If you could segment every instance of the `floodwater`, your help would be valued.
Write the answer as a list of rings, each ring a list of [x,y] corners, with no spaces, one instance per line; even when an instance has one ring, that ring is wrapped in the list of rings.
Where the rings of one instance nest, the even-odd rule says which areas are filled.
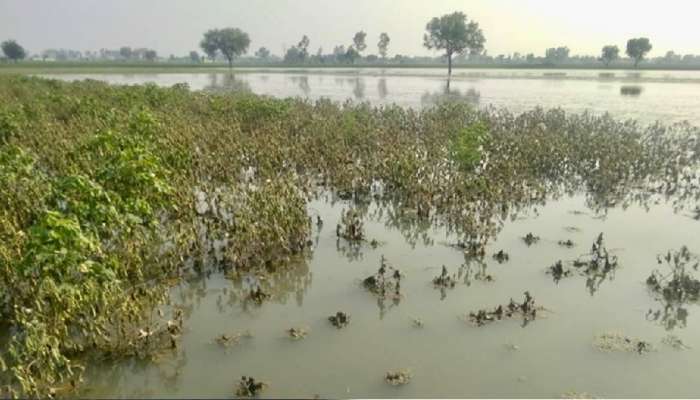
[[[697,372],[700,368],[700,316],[697,305],[684,305],[687,314],[667,309],[667,325],[647,316],[649,310],[665,312],[665,305],[648,290],[644,280],[657,268],[665,272],[666,265],[658,265],[655,256],[685,244],[699,252],[698,223],[687,210],[675,213],[668,204],[633,205],[598,214],[586,208],[584,197],[577,194],[526,210],[505,225],[495,241],[490,244],[482,262],[466,259],[461,250],[448,245],[457,240],[438,227],[429,231],[430,244],[420,240],[413,245],[371,207],[365,226],[368,239],[377,239],[381,244],[376,249],[365,243],[358,252],[349,251],[348,243],[336,238],[335,226],[346,203],[320,198],[309,203],[309,215],[322,217],[325,225],[313,232],[314,249],[311,256],[268,283],[274,297],[260,306],[244,301],[246,284],[256,280],[251,275],[235,282],[216,273],[172,289],[171,301],[187,309],[181,347],[154,363],[128,361],[90,367],[86,397],[231,397],[242,374],[269,383],[261,397],[445,397],[559,397],[568,391],[606,397],[697,397]],[[619,259],[619,268],[601,281],[591,283],[577,273],[556,283],[545,270],[557,260],[570,261],[588,253],[594,240],[602,231],[606,248]],[[537,305],[547,308],[526,325],[518,318],[495,322],[480,327],[460,319],[466,313],[507,303],[511,297],[520,303],[526,290],[534,296]],[[383,303],[361,286],[361,280],[377,271],[382,257],[404,273],[399,303],[387,300]],[[650,342],[656,349],[648,353],[602,351],[593,345],[596,335],[615,331]],[[431,284],[444,264],[452,274],[465,264],[456,287],[442,292]],[[409,368],[414,378],[405,386],[393,387],[384,382],[385,371]],[[248,330],[254,336],[226,349],[213,342],[216,336]],[[326,317],[340,310],[350,314],[350,325],[339,330],[331,325]],[[660,343],[671,332],[692,348],[680,351]],[[284,331],[292,327],[304,327],[309,330],[308,337],[294,342]],[[500,265],[491,255],[502,248],[510,254],[510,260]],[[542,238],[539,242],[528,247],[521,238],[530,231]],[[569,238],[575,242],[574,248],[562,247],[556,242]],[[424,321],[423,328],[413,326],[413,317]],[[487,274],[494,278],[491,282],[481,279]]]
[[[648,71],[578,70],[456,69],[451,83],[449,96],[482,106],[504,107],[514,112],[523,112],[535,107],[552,108],[559,107],[567,111],[579,113],[586,110],[600,114],[607,112],[620,119],[635,119],[647,124],[657,121],[667,124],[688,120],[695,125],[700,125],[700,71]],[[446,71],[439,69],[406,68],[400,69],[236,69],[233,74],[227,71],[200,73],[72,74],[42,75],[49,77],[70,80],[90,78],[120,84],[140,84],[150,82],[165,86],[186,82],[193,90],[251,91],[255,93],[279,97],[328,98],[334,101],[367,101],[375,105],[394,104],[416,108],[432,104],[446,95]]]
[[[697,397],[697,372],[700,368],[700,316],[697,304],[667,305],[644,282],[656,268],[667,274],[667,265],[657,263],[657,256],[686,245],[696,254],[700,251],[700,223],[691,208],[677,212],[665,201],[614,207],[602,216],[587,208],[583,194],[553,200],[527,210],[505,224],[481,260],[470,259],[452,245],[459,239],[440,228],[430,229],[426,240],[409,240],[372,206],[365,226],[367,237],[381,242],[376,249],[366,243],[357,251],[336,235],[335,227],[348,203],[317,199],[308,204],[310,217],[320,216],[325,223],[313,233],[314,252],[265,283],[273,297],[260,306],[245,300],[248,288],[254,286],[257,278],[251,275],[234,281],[217,272],[171,289],[171,302],[186,309],[185,329],[178,349],[166,354],[156,362],[124,361],[90,366],[82,397],[233,397],[240,376],[252,376],[269,384],[262,397],[498,397],[559,397],[566,393],[584,393],[600,397]],[[689,121],[700,126],[700,72],[643,71],[638,74],[618,71],[457,70],[449,96],[483,107],[491,105],[519,112],[537,107],[560,107],[571,112],[592,111],[648,123]],[[90,78],[121,84],[154,83],[165,86],[185,82],[194,90],[240,90],[280,97],[297,96],[423,107],[445,98],[444,70],[243,70],[206,73],[52,75],[67,80]],[[607,249],[618,258],[619,267],[598,281],[575,273],[556,282],[545,271],[559,259],[567,266],[590,252],[591,246],[601,232]],[[544,310],[529,324],[516,317],[479,327],[462,319],[467,313],[523,299],[526,290]],[[378,270],[382,258],[403,272],[400,301],[380,300],[361,286],[362,280]],[[595,336],[614,331],[651,343],[652,352],[605,352],[594,346]],[[387,370],[409,369],[414,377],[406,386],[392,387],[383,380]],[[456,287],[442,291],[431,284],[444,265],[450,274],[459,273]],[[253,335],[226,349],[215,342],[216,336],[248,331]],[[337,330],[327,319],[339,310],[350,314],[349,326]],[[661,342],[670,333],[691,347],[680,351]],[[285,332],[293,326],[308,329],[308,337],[294,342]],[[528,247],[521,238],[531,231],[542,239]],[[500,264],[491,256],[503,248],[511,258]],[[568,238],[576,244],[570,249],[557,243]],[[424,327],[414,327],[413,318],[422,319]]]

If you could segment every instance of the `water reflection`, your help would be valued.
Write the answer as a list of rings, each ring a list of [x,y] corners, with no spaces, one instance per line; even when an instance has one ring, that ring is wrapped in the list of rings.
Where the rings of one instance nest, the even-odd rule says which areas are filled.
[[[232,73],[211,73],[209,76],[209,84],[203,88],[205,91],[218,92],[236,92],[251,93],[252,91],[249,83],[245,80],[239,79]]]
[[[690,251],[687,246],[682,246],[679,252],[670,251],[663,255],[657,256],[658,265],[665,264],[668,270],[654,270],[646,281],[647,286],[655,300],[662,304],[663,308],[655,311],[651,309],[646,314],[647,320],[655,322],[664,326],[666,330],[672,330],[677,327],[686,328],[688,311],[685,307],[689,304],[696,304],[700,299],[700,281],[696,278],[695,274],[700,266],[700,257]]]
[[[633,86],[622,86],[620,89],[620,94],[624,96],[631,96],[635,97],[640,96],[643,91],[643,87],[641,86],[631,85]]]
[[[305,96],[309,96],[311,90],[308,79],[308,76],[304,75],[300,76],[290,76],[289,78],[292,82],[296,84]]]
[[[364,78],[362,78],[358,76],[352,80],[353,84],[353,94],[357,100],[360,100],[364,98],[365,94],[365,85]]]
[[[386,78],[383,77],[378,80],[378,92],[379,96],[382,100],[386,99],[389,93],[388,90],[387,85]]]
[[[458,279],[462,279],[464,284],[469,287],[476,281],[485,282],[494,282],[494,277],[487,272],[487,265],[483,258],[484,257],[472,257],[465,254],[465,263],[458,269]]]
[[[363,258],[362,246],[362,242],[354,242],[343,239],[338,237],[336,240],[336,249],[339,254],[351,262],[361,261]]]
[[[392,296],[388,299],[383,296],[377,296],[377,306],[379,314],[379,320],[383,320],[387,313],[392,309],[400,304],[401,298],[398,296]]]
[[[671,302],[662,304],[664,308],[655,310],[649,309],[646,315],[646,319],[661,325],[668,331],[672,331],[676,328],[685,328],[687,325],[688,310],[681,304],[675,304]]]
[[[450,89],[446,86],[443,90],[436,92],[425,92],[421,97],[421,103],[424,107],[428,107],[448,103],[462,103],[474,106],[476,106],[480,103],[481,93],[473,88],[471,88],[463,92],[458,89]]]
[[[82,387],[75,393],[76,397],[100,397],[104,396],[137,398],[167,395],[175,395],[182,392],[183,386],[183,377],[188,361],[187,352],[182,349],[160,357],[156,360],[139,360],[133,359],[126,362],[111,362],[102,364],[99,369],[88,374],[86,381],[90,381],[90,386]],[[117,386],[121,390],[117,393],[113,392]]]
[[[257,309],[262,304],[251,295],[258,291],[265,294],[266,298],[262,303],[270,301],[279,304],[286,304],[292,296],[297,306],[302,307],[305,294],[312,284],[312,274],[309,269],[308,260],[306,256],[299,256],[286,265],[266,271],[264,274],[243,272],[232,272],[226,275],[232,282],[231,298],[239,303],[244,311]]]

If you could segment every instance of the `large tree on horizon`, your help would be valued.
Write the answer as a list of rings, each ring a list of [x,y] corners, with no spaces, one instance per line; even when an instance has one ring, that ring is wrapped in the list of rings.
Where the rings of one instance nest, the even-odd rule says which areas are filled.
[[[388,51],[388,46],[390,42],[390,38],[388,34],[384,32],[380,34],[380,36],[378,44],[378,49],[380,56],[381,54],[382,59],[386,59],[386,58]]]
[[[619,58],[619,50],[618,46],[614,45],[607,45],[602,48],[602,52],[600,60],[604,63],[606,67],[612,62]]]
[[[635,38],[628,40],[626,50],[626,54],[635,60],[634,66],[637,67],[640,61],[642,61],[644,57],[652,48],[652,46],[648,38],[640,37],[642,38]]]
[[[206,32],[200,44],[201,49],[206,53],[209,58],[214,59],[219,52],[228,60],[229,67],[231,69],[234,57],[239,56],[247,52],[250,42],[248,34],[237,28],[225,28],[223,29],[213,29]]]
[[[453,55],[468,52],[474,54],[478,54],[483,50],[486,40],[477,22],[473,21],[468,21],[467,16],[461,12],[453,12],[455,13],[443,15],[439,18],[435,17],[427,23],[424,38],[424,46],[429,49],[444,50],[448,63],[448,83],[451,76]]]
[[[14,40],[8,40],[1,43],[0,47],[7,58],[16,62],[25,58],[26,57],[26,53],[25,49]]]
[[[366,48],[367,47],[366,42],[366,36],[367,34],[363,31],[359,31],[354,35],[353,40],[354,49],[356,50],[358,54],[361,54]]]

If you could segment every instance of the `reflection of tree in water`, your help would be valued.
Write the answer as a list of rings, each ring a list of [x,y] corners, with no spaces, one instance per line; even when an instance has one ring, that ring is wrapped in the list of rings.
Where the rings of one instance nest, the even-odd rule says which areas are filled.
[[[305,76],[291,76],[289,77],[291,81],[295,83],[300,89],[305,96],[308,96],[311,90],[309,85],[308,76],[304,75]]]
[[[250,93],[252,90],[249,83],[245,80],[238,79],[233,73],[213,73],[209,75],[209,84],[203,90],[214,92],[235,92]]]
[[[363,243],[360,241],[354,242],[338,237],[336,240],[336,249],[340,255],[348,259],[349,262],[359,261],[363,259],[363,255],[362,250]]]
[[[687,325],[688,309],[683,307],[683,304],[675,304],[671,302],[663,304],[663,309],[652,310],[654,309],[649,309],[646,315],[646,320],[661,324],[666,330],[671,331],[677,328],[685,328]]]
[[[641,95],[643,91],[643,86],[631,85],[629,86],[622,86],[620,89],[620,94],[624,96],[631,96],[636,97]]]
[[[185,349],[179,347],[166,352],[160,353],[153,358],[142,359],[132,358],[126,360],[122,358],[102,360],[97,368],[90,368],[88,375],[84,378],[88,384],[79,386],[79,390],[75,393],[76,397],[102,397],[102,395],[133,398],[153,397],[155,395],[174,395],[181,391],[183,372],[188,360]],[[157,384],[158,390],[153,389]]]
[[[421,97],[421,102],[424,107],[437,106],[448,103],[461,103],[475,106],[480,103],[480,92],[472,88],[462,92],[457,89],[450,89],[447,87],[442,90],[437,92],[425,92]]]
[[[224,276],[221,271],[214,271],[210,268],[205,272],[191,272],[195,274],[172,291],[170,300],[178,302],[178,306],[184,311],[185,319],[189,319],[194,310],[202,305],[202,301],[218,292],[216,303],[219,314],[224,314],[226,310],[239,304],[244,312],[250,312],[258,308],[260,304],[250,298],[251,293],[259,288],[264,293],[270,296],[263,302],[271,302],[285,304],[292,296],[298,305],[302,306],[305,293],[311,285],[312,277],[306,256],[296,256],[288,263],[277,267],[271,266],[261,272],[251,271],[230,271]],[[229,278],[232,283],[232,289],[226,286],[221,289],[214,289],[208,288],[212,279],[224,279]],[[221,269],[215,265],[213,269]]]
[[[388,94],[388,90],[387,85],[386,78],[383,77],[378,80],[378,92],[379,96],[382,100],[386,98]]]
[[[377,305],[379,313],[379,320],[383,320],[384,316],[393,308],[399,305],[401,298],[397,296],[398,297],[391,297],[389,300],[381,296],[377,296]]]
[[[295,257],[293,261],[274,270],[269,270],[261,273],[247,272],[235,272],[228,275],[233,283],[233,288],[230,292],[228,304],[239,303],[244,311],[248,312],[260,305],[250,298],[251,291],[259,289],[270,296],[265,302],[284,304],[293,296],[298,306],[302,306],[304,297],[312,282],[312,277],[306,257]]]
[[[471,257],[465,254],[465,262],[458,270],[457,278],[462,280],[465,285],[469,286],[476,281],[485,282],[492,282],[494,279],[492,275],[488,274],[487,269],[487,265],[483,258],[484,257]]]
[[[363,99],[365,94],[365,86],[364,79],[358,76],[358,77],[350,80],[353,82],[353,93],[356,99]]]

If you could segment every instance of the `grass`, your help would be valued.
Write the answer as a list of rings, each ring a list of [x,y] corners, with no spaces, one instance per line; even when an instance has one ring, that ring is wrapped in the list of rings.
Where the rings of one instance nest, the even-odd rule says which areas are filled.
[[[178,334],[170,330],[179,312],[154,318],[152,308],[165,300],[168,287],[190,273],[202,273],[214,268],[227,272],[284,270],[295,257],[309,254],[310,223],[305,205],[321,191],[329,191],[353,204],[353,219],[364,219],[373,184],[382,184],[385,193],[374,201],[393,210],[408,241],[433,226],[444,226],[461,237],[466,247],[477,251],[493,238],[512,211],[563,193],[584,192],[593,207],[602,208],[638,201],[653,201],[652,193],[672,199],[678,207],[698,204],[700,180],[696,173],[700,151],[700,131],[688,125],[642,127],[632,121],[616,121],[609,117],[536,109],[518,116],[503,110],[476,110],[465,104],[447,102],[419,111],[391,106],[268,98],[249,94],[190,92],[186,86],[112,86],[95,80],[70,83],[15,75],[1,75],[0,88],[0,326],[7,326],[8,345],[0,350],[0,384],[16,396],[44,397],[66,387],[76,388],[90,357],[145,357],[177,346]],[[212,240],[226,241],[221,260],[211,262]],[[155,340],[156,333],[165,335],[165,340]]]

